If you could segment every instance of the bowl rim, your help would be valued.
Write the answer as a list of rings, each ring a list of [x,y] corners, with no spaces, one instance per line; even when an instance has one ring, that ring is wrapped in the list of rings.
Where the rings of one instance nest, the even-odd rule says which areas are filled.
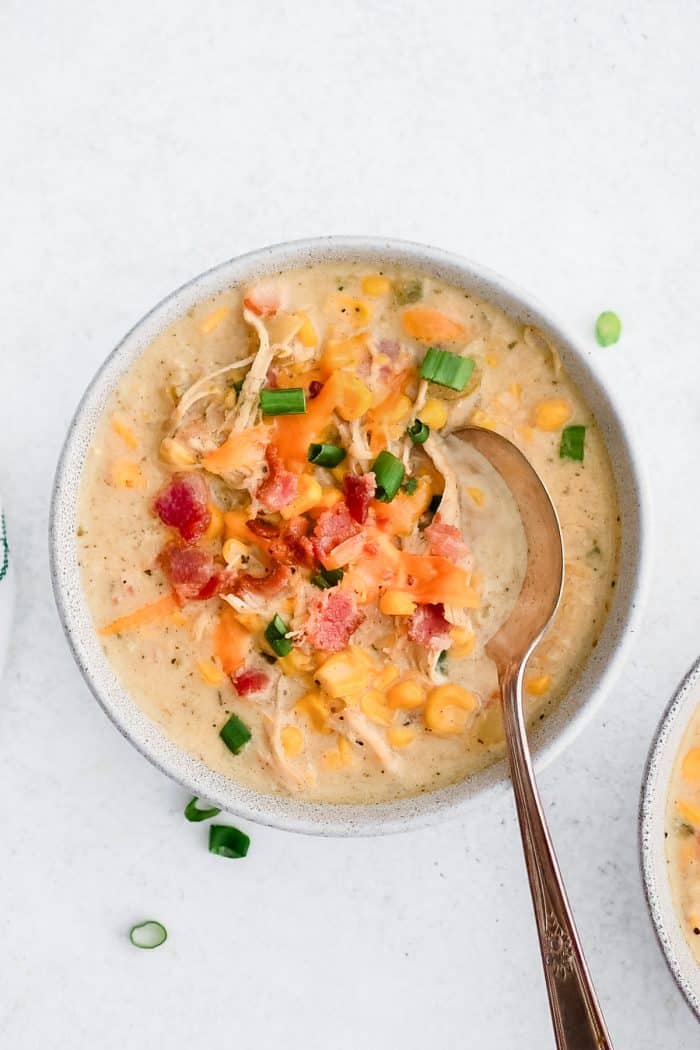
[[[665,815],[670,782],[680,742],[700,701],[696,699],[688,716],[684,720],[686,702],[700,681],[700,656],[683,677],[667,704],[656,728],[645,763],[641,786],[638,819],[639,860],[645,899],[656,937],[667,966],[690,1009],[700,1020],[700,965],[693,959],[672,905],[671,912],[677,928],[672,932],[682,940],[681,953],[675,951],[662,901],[662,893],[655,865],[656,851],[661,850],[665,861],[665,848],[663,843],[657,844],[654,825],[659,819],[665,827]],[[662,762],[672,746],[673,750],[668,777],[662,777]]]
[[[614,441],[625,469],[614,474],[620,498],[620,485],[626,486],[628,505],[619,509],[630,517],[629,527],[634,541],[627,555],[627,574],[622,582],[625,536],[622,528],[619,585],[600,638],[612,639],[608,655],[590,654],[576,683],[542,725],[530,733],[536,770],[541,770],[567,747],[596,713],[622,665],[638,629],[650,578],[651,516],[646,467],[628,421],[598,370],[599,364],[537,299],[494,271],[451,252],[405,240],[359,236],[330,236],[283,242],[235,256],[190,279],[162,299],[132,327],[102,363],[84,391],[70,423],[58,463],[52,492],[49,525],[50,574],[59,616],[74,657],[90,690],[118,729],[150,761],[177,782],[236,816],[290,831],[339,836],[383,834],[427,826],[462,813],[474,797],[488,797],[490,805],[509,791],[504,758],[458,784],[409,798],[369,804],[313,803],[255,792],[214,771],[168,739],[121,688],[102,651],[83,596],[75,550],[75,516],[86,443],[117,380],[159,332],[191,306],[225,289],[271,272],[335,260],[380,260],[433,273],[493,302],[523,322],[535,324],[556,345],[579,388],[585,381],[587,403],[594,402],[596,419],[606,434],[606,445]],[[592,684],[572,712],[568,700],[590,673]]]

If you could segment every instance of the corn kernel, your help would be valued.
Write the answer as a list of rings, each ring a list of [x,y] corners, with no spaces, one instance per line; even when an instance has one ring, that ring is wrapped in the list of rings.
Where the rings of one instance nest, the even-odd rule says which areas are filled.
[[[298,495],[280,511],[282,517],[287,520],[305,513],[320,502],[323,496],[321,485],[312,475],[302,474],[298,479]]]
[[[280,737],[282,745],[286,755],[291,758],[297,757],[303,749],[304,739],[302,732],[295,726],[291,725],[286,725],[280,731]]]
[[[128,489],[133,489],[145,487],[146,482],[140,467],[137,463],[125,460],[121,460],[114,464],[112,471],[112,482],[116,487]]]
[[[416,604],[410,597],[400,590],[393,589],[389,589],[384,591],[380,598],[379,605],[380,611],[386,615],[411,616],[416,610]]]
[[[237,622],[246,630],[252,634],[261,631],[265,625],[265,619],[261,614],[237,612],[236,617]]]
[[[197,661],[197,667],[202,678],[207,684],[214,686],[220,685],[224,681],[225,677],[222,671],[212,659],[202,660]]]
[[[278,658],[277,665],[285,674],[290,676],[302,673],[308,673],[314,670],[315,666],[314,658],[310,654],[299,648],[294,648],[290,653],[283,657]]]
[[[224,513],[224,526],[226,539],[235,538],[247,544],[253,542],[254,538],[252,533],[247,528],[246,522],[252,517],[249,512],[245,510],[233,510]]]
[[[450,683],[438,687],[432,690],[427,700],[424,715],[426,724],[431,731],[443,735],[452,735],[462,733],[466,728],[472,714],[476,711],[478,704],[476,695],[461,687]]]
[[[450,636],[453,640],[453,644],[449,651],[451,657],[458,658],[463,658],[470,655],[474,650],[476,639],[474,633],[469,628],[463,627],[452,627],[450,630]]]
[[[251,547],[236,538],[231,537],[224,542],[222,550],[223,557],[227,565],[231,566],[237,563],[241,558],[250,554]]]
[[[180,442],[172,438],[166,438],[161,442],[160,449],[160,458],[165,462],[171,465],[181,467],[193,466],[196,462],[196,456],[192,451]]]
[[[416,736],[415,730],[409,726],[391,726],[387,731],[387,738],[391,747],[398,749],[404,748],[410,745],[414,740]]]
[[[533,416],[533,422],[538,429],[551,432],[561,429],[572,416],[572,408],[569,402],[564,399],[555,398],[541,401],[535,408]]]
[[[551,684],[551,677],[546,674],[530,677],[525,680],[525,689],[530,695],[537,696],[542,696],[547,692]]]
[[[369,323],[371,316],[371,310],[368,303],[359,298],[346,295],[341,295],[337,297],[337,302],[343,315],[351,324],[354,328],[365,328]]]
[[[343,339],[329,339],[325,346],[320,362],[321,368],[329,374],[343,368],[356,368],[361,362],[367,351],[367,339],[365,334],[359,334]]]
[[[111,424],[114,431],[124,442],[132,450],[137,448],[139,444],[137,437],[131,427],[123,421],[120,417],[115,415],[111,419]]]
[[[412,710],[422,706],[425,700],[425,691],[415,679],[407,678],[391,687],[388,692],[387,697],[387,702],[390,708],[399,708],[407,710]]]
[[[481,508],[484,504],[485,498],[483,490],[478,487],[467,487],[467,493],[475,504]]]
[[[384,424],[389,425],[402,423],[407,421],[413,410],[413,403],[405,394],[401,394],[387,399],[389,403],[383,408],[381,404],[377,409],[373,411],[373,419]]]
[[[321,486],[322,495],[316,507],[326,509],[330,509],[343,499],[343,494],[340,489],[330,486]]]
[[[342,485],[345,477],[349,472],[350,468],[346,460],[330,471],[335,480]]]
[[[360,418],[370,409],[373,399],[372,393],[362,381],[357,376],[350,374],[344,374],[339,402],[336,409],[341,418],[349,422]]]
[[[297,333],[297,337],[303,346],[307,348],[311,348],[317,345],[318,339],[316,331],[312,322],[306,313],[300,312],[297,316],[301,318],[302,323]]]
[[[315,730],[320,733],[330,734],[331,730],[327,724],[330,708],[327,698],[317,691],[311,691],[300,698],[295,705],[295,709],[306,716]]]
[[[226,306],[222,306],[205,317],[200,324],[200,331],[204,334],[208,334],[217,328],[222,321],[227,317],[230,312],[230,307]]]
[[[475,425],[490,430],[497,430],[497,425],[496,421],[481,409],[477,409],[471,414],[470,422]]]
[[[382,725],[389,725],[393,718],[393,710],[384,703],[383,695],[379,690],[371,689],[362,695],[360,699],[360,707],[362,711],[372,722]]]
[[[683,759],[681,767],[681,774],[684,779],[693,783],[700,783],[700,747],[690,748]]]
[[[443,402],[435,398],[429,398],[425,403],[419,414],[420,420],[432,429],[438,430],[445,426],[447,419],[447,408]]]
[[[210,522],[202,537],[203,540],[210,542],[216,540],[223,534],[224,528],[224,519],[223,512],[216,504],[209,502],[208,507],[210,514]]]
[[[357,696],[367,688],[374,666],[372,660],[360,649],[356,647],[351,647],[330,656],[317,671],[317,678],[327,693],[334,698]]]
[[[339,737],[336,749],[324,753],[323,756],[324,765],[329,769],[339,769],[349,765],[352,759],[352,746],[346,737]]]
[[[380,297],[388,294],[391,288],[391,283],[388,278],[380,274],[375,274],[364,277],[361,283],[362,292],[372,297]]]
[[[697,830],[700,830],[700,805],[695,804],[682,799],[676,799],[676,809],[681,819],[686,823],[692,826]]]
[[[375,687],[380,690],[384,690],[399,678],[399,671],[395,664],[384,664],[384,666],[374,680]]]

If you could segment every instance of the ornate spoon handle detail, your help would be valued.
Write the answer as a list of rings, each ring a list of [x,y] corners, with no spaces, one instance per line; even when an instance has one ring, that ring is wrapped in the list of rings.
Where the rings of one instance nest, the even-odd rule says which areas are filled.
[[[506,741],[517,809],[540,944],[546,983],[557,1046],[561,1050],[612,1050],[612,1044],[597,1000],[566,895],[535,782],[522,710],[522,690],[524,664],[499,669]]]

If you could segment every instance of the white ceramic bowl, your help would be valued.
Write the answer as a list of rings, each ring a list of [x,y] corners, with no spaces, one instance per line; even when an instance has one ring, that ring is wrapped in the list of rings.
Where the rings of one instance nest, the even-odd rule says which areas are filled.
[[[620,667],[638,621],[648,554],[648,518],[641,463],[631,436],[594,366],[591,350],[580,348],[544,308],[494,273],[454,255],[432,248],[407,242],[359,237],[330,237],[272,246],[228,261],[199,276],[165,299],[138,323],[110,355],[86,391],[72,422],[58,467],[53,496],[50,531],[53,585],[61,619],[79,666],[92,691],[119,729],[154,763],[193,792],[232,813],[278,827],[312,833],[347,835],[391,832],[424,825],[460,811],[476,798],[482,803],[507,789],[506,765],[502,762],[461,783],[411,799],[369,806],[316,804],[256,793],[215,772],[171,742],[122,689],[103,653],[81,587],[75,545],[76,511],[81,472],[101,412],[120,375],[162,329],[202,299],[265,274],[324,261],[364,260],[373,268],[394,264],[417,268],[487,298],[524,323],[538,325],[559,348],[565,368],[583,390],[607,441],[615,472],[622,517],[622,543],[619,581],[604,632],[575,685],[556,711],[531,734],[538,768],[542,768],[574,738],[599,704]]]
[[[673,904],[667,871],[664,834],[666,805],[672,771],[685,731],[694,712],[700,703],[700,658],[684,678],[663,715],[651,748],[643,780],[640,814],[640,840],[642,871],[648,905],[660,944],[672,973],[692,1009],[700,1016],[700,967],[693,957],[684,935]]]

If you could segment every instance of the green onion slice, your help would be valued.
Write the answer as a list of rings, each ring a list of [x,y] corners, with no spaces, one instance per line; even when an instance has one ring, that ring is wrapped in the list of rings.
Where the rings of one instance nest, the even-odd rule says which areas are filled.
[[[237,859],[246,857],[250,844],[250,839],[248,835],[233,826],[223,825],[211,825],[209,831],[209,852],[222,857]]]
[[[220,731],[219,735],[229,749],[234,754],[238,754],[251,738],[251,732],[247,726],[239,719],[237,715],[232,714]]]
[[[444,674],[446,671],[448,652],[447,650],[442,650],[439,655],[437,661],[437,667],[440,672]]]
[[[191,822],[200,822],[217,816],[221,811],[216,807],[200,808],[198,804],[200,799],[193,797],[187,805],[184,811],[184,815],[187,820]]]
[[[287,655],[292,651],[293,645],[292,641],[286,637],[288,630],[287,626],[279,614],[275,614],[265,630],[265,637],[269,645],[278,656],[282,657]]]
[[[399,305],[405,305],[416,302],[421,299],[423,290],[422,283],[419,279],[408,280],[395,282],[394,287],[394,296],[395,302]]]
[[[582,462],[584,458],[584,445],[585,441],[586,427],[582,425],[572,425],[564,428],[562,432],[560,446],[560,458],[568,458],[577,461]]]
[[[320,589],[327,589],[339,583],[342,579],[345,571],[341,568],[331,570],[323,568],[318,572],[311,576],[310,582]]]
[[[430,434],[430,429],[427,424],[426,424],[419,419],[416,419],[407,429],[407,433],[413,443],[419,445],[424,444]]]
[[[260,406],[264,415],[304,414],[306,410],[306,397],[304,388],[286,388],[282,389],[263,389],[260,393]]]
[[[596,322],[595,329],[596,339],[600,346],[606,347],[617,343],[620,338],[621,332],[621,321],[617,314],[611,311],[605,311],[599,315]]]
[[[455,390],[459,392],[463,391],[472,374],[475,364],[474,358],[462,357],[450,351],[432,347],[427,350],[420,369],[421,378]]]
[[[408,495],[412,495],[416,492],[418,485],[418,481],[416,477],[411,477],[407,479],[404,485],[404,490]]]
[[[129,932],[129,938],[133,946],[142,949],[153,949],[158,947],[166,941],[168,934],[164,925],[155,920],[148,920],[133,926]]]
[[[319,466],[331,468],[336,466],[342,462],[346,457],[346,453],[345,449],[339,446],[331,444],[321,444],[313,443],[309,445],[307,458],[309,462]]]
[[[375,498],[383,502],[390,502],[396,495],[404,479],[405,471],[403,464],[399,459],[387,450],[382,450],[371,468],[375,475],[376,481],[376,487]]]

